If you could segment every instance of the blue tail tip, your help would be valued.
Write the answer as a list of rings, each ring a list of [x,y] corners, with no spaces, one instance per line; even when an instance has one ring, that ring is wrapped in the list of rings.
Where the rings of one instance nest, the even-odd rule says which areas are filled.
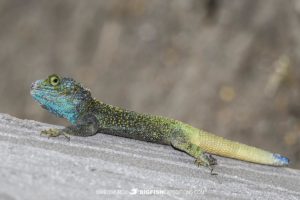
[[[285,166],[289,164],[290,162],[288,158],[283,156],[279,154],[273,154],[274,159],[276,160],[276,164],[280,166]]]

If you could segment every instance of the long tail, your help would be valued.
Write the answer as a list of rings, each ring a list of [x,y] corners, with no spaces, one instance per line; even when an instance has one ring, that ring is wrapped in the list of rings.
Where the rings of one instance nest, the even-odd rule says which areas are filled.
[[[285,166],[289,164],[289,159],[279,154],[275,154],[261,149],[243,144],[222,138],[222,137],[203,131],[190,126],[185,128],[187,132],[188,130],[192,143],[197,145],[206,152],[213,154],[240,160],[256,163],[268,165],[279,166]]]

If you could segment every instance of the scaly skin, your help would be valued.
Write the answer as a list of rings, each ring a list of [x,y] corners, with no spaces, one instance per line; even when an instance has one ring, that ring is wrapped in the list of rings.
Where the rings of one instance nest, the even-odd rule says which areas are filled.
[[[289,164],[288,158],[237,142],[231,141],[196,128],[182,122],[164,117],[145,114],[141,114],[106,104],[92,98],[90,91],[72,79],[68,78],[61,78],[56,75],[52,75],[44,80],[39,80],[32,84],[31,90],[31,94],[36,101],[40,103],[41,106],[57,116],[68,119],[72,125],[63,129],[53,129],[42,131],[41,134],[50,137],[56,137],[62,134],[69,139],[69,135],[82,136],[91,136],[99,132],[119,136],[145,141],[162,144],[171,145],[175,148],[183,151],[196,158],[195,163],[198,165],[202,165],[210,168],[218,162],[210,154],[218,155],[246,161],[256,163],[277,166],[284,166]]]

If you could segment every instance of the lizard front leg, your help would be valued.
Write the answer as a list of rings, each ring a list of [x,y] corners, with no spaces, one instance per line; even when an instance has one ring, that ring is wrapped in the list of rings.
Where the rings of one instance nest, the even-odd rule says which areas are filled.
[[[70,139],[70,135],[79,136],[83,137],[95,135],[96,134],[98,129],[99,129],[99,122],[97,118],[92,114],[87,114],[78,120],[76,125],[72,125],[62,129],[50,129],[42,131],[41,130],[41,135],[44,135],[49,137],[47,138],[53,137],[57,137],[61,135],[65,136],[69,141]]]

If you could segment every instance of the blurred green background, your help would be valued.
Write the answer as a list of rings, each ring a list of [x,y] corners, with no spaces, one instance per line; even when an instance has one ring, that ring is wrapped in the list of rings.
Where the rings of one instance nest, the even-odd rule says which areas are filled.
[[[104,102],[140,112],[162,115],[178,119],[222,136],[286,155],[293,161],[292,167],[300,168],[300,70],[299,66],[300,58],[300,1],[264,0],[243,1],[239,0],[126,0],[54,0],[50,1],[30,0],[0,0],[0,112],[8,113],[17,117],[31,119],[51,123],[66,125],[66,120],[57,119],[41,108],[32,99],[29,92],[31,83],[37,79],[45,78],[50,74],[55,73],[76,79],[92,90],[93,95]]]

